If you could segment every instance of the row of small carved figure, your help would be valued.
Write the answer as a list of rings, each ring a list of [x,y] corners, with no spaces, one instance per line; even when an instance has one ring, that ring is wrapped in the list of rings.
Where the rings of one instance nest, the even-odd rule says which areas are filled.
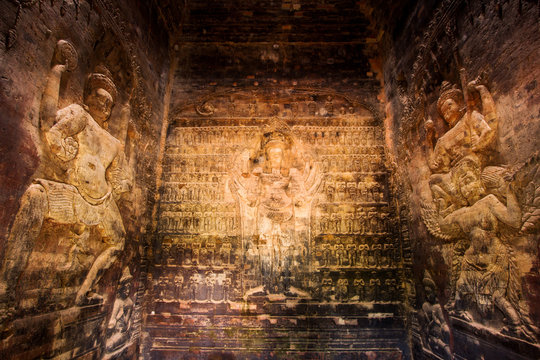
[[[402,293],[402,284],[395,278],[382,279],[378,278],[365,278],[358,277],[351,281],[344,277],[333,280],[330,276],[322,277],[320,282],[319,293],[320,298],[325,301],[339,301],[343,302],[350,301],[397,301],[401,299]]]
[[[223,173],[229,172],[231,164],[229,155],[202,154],[195,157],[183,158],[169,158],[166,163],[165,170],[168,173],[188,173],[192,174]],[[366,173],[384,172],[385,168],[382,155],[325,155],[321,157],[322,171],[333,173],[347,172]]]
[[[351,182],[341,181],[326,181],[324,185],[324,189],[323,191],[326,197],[326,201],[331,202],[356,201],[363,202],[383,202],[385,198],[385,192],[384,185],[373,181],[368,182],[364,181]]]
[[[185,184],[177,184],[174,186],[169,185],[165,187],[162,200],[168,202],[191,201],[223,201],[225,191],[220,184],[206,183],[207,184],[191,183]]]
[[[228,178],[228,174],[206,173],[189,173],[184,174],[179,174],[173,179],[168,179],[164,186],[169,186],[176,187],[180,184],[190,183],[211,184],[218,184],[225,183]]]
[[[202,144],[195,147],[181,146],[168,146],[165,153],[168,161],[175,159],[179,156],[195,156],[213,154],[234,154],[241,150],[245,149],[247,143],[240,143],[238,144],[219,145],[207,144]],[[314,150],[314,153],[328,155],[359,155],[363,154],[368,155],[379,155],[384,154],[384,146],[382,142],[368,141],[359,145],[330,145],[326,146],[322,145],[313,145],[309,146]]]
[[[170,139],[169,144],[176,146],[189,146],[212,145],[225,145],[230,146],[236,144],[247,144],[261,134],[259,127],[234,127],[221,127],[217,128],[213,127],[193,128],[176,128],[173,135]]]
[[[385,212],[368,211],[368,212],[359,211],[354,213],[324,213],[317,217],[316,218],[314,227],[315,235],[324,234],[389,234],[392,229],[392,222],[390,218],[390,214]]]
[[[339,155],[329,156],[322,156],[322,171],[328,173],[352,172],[359,173],[372,173],[385,171],[385,167],[383,161],[383,157],[380,155],[355,155],[351,156],[343,155]]]
[[[176,212],[166,216],[162,216],[159,222],[159,231],[164,232],[175,232],[196,234],[205,233],[228,233],[236,231],[238,228],[238,222],[235,212],[224,212],[226,213],[208,211],[202,212],[195,212],[188,211],[184,212]]]
[[[237,103],[232,100],[228,103],[219,105],[218,110],[208,102],[198,106],[198,114],[205,116],[213,115],[216,113],[229,117],[233,116],[252,117],[269,117],[267,116],[294,117],[318,116],[328,118],[335,115],[339,115],[343,116],[355,114],[356,110],[351,104],[335,104],[331,99],[323,103],[319,103],[314,101],[306,102],[303,101],[286,104],[273,104],[266,102]]]
[[[384,146],[380,144],[375,145],[371,145],[357,146],[351,146],[347,145],[343,146],[313,147],[315,153],[321,156],[326,157],[347,156],[351,156],[353,157],[363,155],[381,155],[379,156],[385,155]]]
[[[400,248],[389,243],[381,244],[372,244],[371,246],[367,244],[333,244],[325,243],[317,246],[314,252],[314,261],[321,267],[348,267],[371,268],[382,268],[393,267],[400,263],[401,255]]]
[[[186,203],[168,204],[164,204],[161,216],[165,216],[174,217],[180,214],[183,214],[183,216],[191,216],[195,214],[202,216],[204,212],[218,213],[236,213],[237,206],[235,202],[220,203],[216,202],[204,204],[200,203]],[[230,216],[229,214],[224,216]]]
[[[154,286],[154,293],[157,300],[180,300],[203,301],[225,302],[231,299],[232,295],[236,298],[239,294],[237,290],[233,286],[234,282],[229,273],[222,273],[208,272],[204,274],[196,272],[186,278],[180,273],[176,274],[173,278],[165,276],[160,277]]]
[[[171,301],[180,300],[223,302],[238,298],[241,294],[239,288],[229,274],[209,272],[205,274],[195,272],[187,279],[180,273],[173,277],[163,276],[159,278],[154,285],[154,295],[156,300],[167,300]],[[322,278],[319,285],[314,290],[315,297],[325,301],[338,301],[342,302],[353,301],[398,301],[402,295],[402,284],[396,279],[366,278],[358,277],[352,280],[342,277],[335,280],[328,276]]]
[[[298,138],[305,142],[315,145],[319,145],[330,146],[334,145],[351,146],[365,146],[374,145],[381,142],[383,138],[382,130],[378,127],[369,126],[363,127],[311,127],[295,126],[292,133]],[[246,144],[252,141],[261,135],[261,130],[257,127],[232,127],[185,128],[175,128],[173,136],[169,137],[168,145],[179,146],[222,145]]]
[[[376,127],[367,127],[362,131],[353,131],[343,128],[339,130],[325,131],[314,131],[306,130],[297,132],[297,137],[302,141],[311,145],[318,146],[373,146],[381,144],[383,139],[381,130]]]
[[[205,266],[225,266],[231,264],[232,247],[230,243],[224,243],[218,248],[215,243],[206,243],[204,246],[198,242],[190,243],[167,244],[162,247],[161,260],[161,265],[182,265]]]
[[[166,167],[165,171],[174,173],[179,172],[186,173],[225,173],[229,172],[231,164],[230,161],[230,155],[220,155],[212,154],[210,155],[206,154],[195,157],[183,158],[167,159]]]

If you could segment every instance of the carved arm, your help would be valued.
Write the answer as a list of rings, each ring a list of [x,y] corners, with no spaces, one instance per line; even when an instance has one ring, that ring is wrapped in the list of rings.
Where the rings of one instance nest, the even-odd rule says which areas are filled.
[[[45,138],[52,152],[59,158],[64,161],[68,161],[74,158],[78,151],[78,143],[72,136],[76,135],[84,129],[86,125],[86,115],[83,109],[77,105],[73,105],[59,111],[57,116],[58,122],[45,133]]]
[[[515,194],[513,190],[513,186],[510,184],[507,189],[506,194],[507,203],[506,206],[499,201],[495,195],[488,195],[490,198],[489,205],[492,212],[500,221],[512,227],[517,228],[521,227],[521,209],[519,203]]]
[[[113,191],[117,198],[131,190],[133,183],[133,176],[130,169],[127,165],[127,163],[123,149],[120,145],[117,154],[113,161],[107,170],[106,175],[107,180],[113,186]]]
[[[53,60],[55,63],[50,70],[40,106],[40,125],[43,131],[47,131],[53,126],[56,119],[56,113],[58,109],[58,102],[61,77],[64,72],[75,69],[77,65],[77,53],[73,47],[69,42],[63,40],[59,40],[56,46]]]
[[[497,122],[498,118],[496,110],[495,103],[489,91],[485,85],[479,85],[475,87],[479,91],[482,103],[483,113],[485,117],[486,121],[490,127],[496,130],[497,126]]]
[[[46,131],[52,127],[56,118],[56,114],[58,106],[59,91],[60,87],[61,76],[65,71],[67,67],[65,65],[57,64],[52,67],[49,73],[46,85],[41,102],[40,111],[41,128]]]
[[[475,111],[470,115],[472,131],[472,151],[480,151],[487,147],[493,140],[495,136],[495,131],[485,120],[484,116]]]

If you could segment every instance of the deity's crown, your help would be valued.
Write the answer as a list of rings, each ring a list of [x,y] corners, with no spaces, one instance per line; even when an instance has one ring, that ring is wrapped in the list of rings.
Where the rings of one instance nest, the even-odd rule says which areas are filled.
[[[133,279],[133,277],[130,272],[128,266],[126,266],[123,271],[122,276],[119,282],[121,285],[125,284],[129,282]]]
[[[112,79],[112,75],[108,69],[103,65],[99,65],[95,67],[94,72],[88,75],[84,92],[85,97],[90,94],[92,90],[96,89],[101,88],[107,91],[111,96],[113,100],[113,104],[115,102],[118,94],[117,89]]]
[[[287,147],[288,141],[286,135],[278,131],[273,131],[273,132],[266,134],[265,133],[266,141],[264,147],[265,149],[276,148],[280,148],[284,151]]]
[[[459,160],[454,166],[451,170],[451,176],[454,184],[457,184],[467,173],[472,172],[480,179],[481,169],[480,161],[477,156],[472,154],[473,155],[468,155]]]
[[[428,271],[425,271],[424,275],[423,282],[424,287],[429,287],[433,289],[434,290],[436,289],[436,285]]]
[[[441,85],[439,98],[437,102],[437,109],[442,116],[442,110],[441,112],[442,104],[448,99],[453,99],[456,103],[461,104],[464,100],[462,90],[458,89],[456,85],[452,84],[447,81],[443,81]]]

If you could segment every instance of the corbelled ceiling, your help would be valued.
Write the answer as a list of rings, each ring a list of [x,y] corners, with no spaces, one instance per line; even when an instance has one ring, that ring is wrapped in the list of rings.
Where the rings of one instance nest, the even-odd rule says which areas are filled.
[[[207,78],[238,78],[244,76],[263,77],[267,76],[295,78],[319,76],[323,74],[327,79],[336,76],[368,79],[374,75],[369,60],[380,56],[381,43],[385,33],[391,32],[400,23],[399,19],[407,7],[408,1],[396,4],[391,1],[299,0],[222,0],[200,1],[178,0],[155,0],[154,5],[161,20],[169,32],[177,50],[181,50],[182,72],[178,77],[190,79]]]

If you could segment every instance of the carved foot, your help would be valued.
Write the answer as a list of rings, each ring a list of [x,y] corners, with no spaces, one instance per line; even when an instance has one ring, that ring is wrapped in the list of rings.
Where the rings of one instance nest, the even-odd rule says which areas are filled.
[[[7,306],[9,305],[13,305],[15,302],[15,294],[14,290],[9,287],[6,282],[2,281],[0,283],[0,304],[3,304]]]
[[[305,291],[291,286],[285,294],[288,296],[298,297],[307,299],[311,299],[311,297],[309,293]]]
[[[507,335],[507,336],[519,338],[534,344],[535,342],[536,344],[536,338],[533,333],[529,331],[526,327],[522,325],[517,325],[519,326],[506,326],[501,330],[501,334]]]
[[[473,322],[473,319],[467,311],[453,309],[449,311],[449,314],[454,317],[464,320],[468,322]]]
[[[9,328],[9,325],[14,316],[15,312],[15,299],[11,296],[9,291],[7,291],[7,288],[4,283],[4,287],[2,289],[3,293],[0,299],[0,332],[4,332],[5,330]],[[0,336],[1,339],[5,336]]]
[[[80,306],[94,304],[99,303],[103,301],[103,296],[100,295],[96,293],[88,291],[89,292],[83,292],[79,291],[76,298],[75,305]]]

